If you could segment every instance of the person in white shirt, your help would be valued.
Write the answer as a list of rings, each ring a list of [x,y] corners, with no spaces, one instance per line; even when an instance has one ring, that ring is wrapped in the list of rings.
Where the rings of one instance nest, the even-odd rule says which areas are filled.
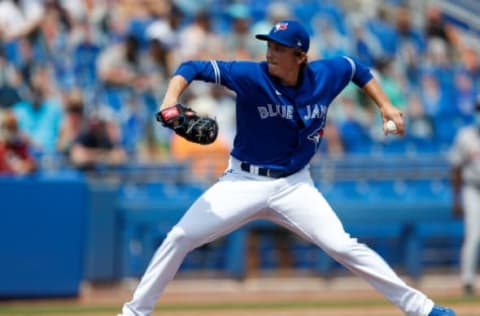
[[[480,95],[477,99],[474,117],[475,124],[464,127],[459,130],[453,145],[449,153],[449,159],[452,166],[452,174],[453,204],[452,208],[454,216],[463,216],[465,225],[465,236],[461,254],[461,276],[465,294],[470,296],[474,294],[477,260],[479,254],[480,238],[480,128]]]
[[[4,0],[0,2],[0,35],[4,42],[27,36],[33,32],[40,24],[43,18],[45,13],[43,1],[39,0]]]

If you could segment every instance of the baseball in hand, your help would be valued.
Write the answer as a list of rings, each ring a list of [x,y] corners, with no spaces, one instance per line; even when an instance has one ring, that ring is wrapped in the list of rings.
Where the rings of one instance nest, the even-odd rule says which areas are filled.
[[[385,124],[384,128],[387,133],[394,134],[397,132],[397,128],[393,120],[388,120]]]

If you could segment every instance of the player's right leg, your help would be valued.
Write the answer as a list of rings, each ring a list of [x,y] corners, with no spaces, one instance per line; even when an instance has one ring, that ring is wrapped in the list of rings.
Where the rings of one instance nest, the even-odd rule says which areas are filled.
[[[478,223],[480,223],[480,193],[478,188],[468,185],[464,187],[463,196],[465,231],[465,236],[464,243],[462,247],[461,262],[461,277],[467,294],[473,294],[473,287],[475,283],[476,271],[478,254],[480,242],[480,231],[478,228]]]
[[[265,207],[265,201],[268,194],[269,181],[253,181],[238,174],[229,173],[202,195],[189,209],[182,218],[171,230],[154,255],[145,273],[135,291],[132,300],[124,305],[122,310],[123,316],[143,316],[150,315],[157,301],[167,285],[172,280],[184,258],[189,251],[224,235],[236,229],[255,217],[258,211]]]

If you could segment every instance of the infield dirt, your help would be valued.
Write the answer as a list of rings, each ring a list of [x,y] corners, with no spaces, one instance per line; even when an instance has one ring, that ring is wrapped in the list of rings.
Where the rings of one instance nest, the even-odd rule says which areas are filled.
[[[190,278],[179,276],[169,286],[159,302],[153,316],[250,316],[254,315],[269,316],[400,316],[404,315],[361,279],[351,276],[344,276],[327,279],[313,276],[295,277],[259,277],[238,281],[230,279],[206,278],[202,277]],[[0,314],[4,314],[1,308],[10,307],[14,308],[8,315],[14,316],[29,315],[46,315],[59,316],[84,315],[95,316],[116,315],[120,310],[122,303],[130,299],[134,288],[138,280],[127,280],[116,284],[100,285],[85,284],[78,298],[62,300],[13,301],[0,303]],[[480,316],[480,299],[466,299],[462,297],[461,284],[457,274],[428,274],[417,282],[404,278],[406,282],[419,289],[439,302],[455,308],[458,316]]]

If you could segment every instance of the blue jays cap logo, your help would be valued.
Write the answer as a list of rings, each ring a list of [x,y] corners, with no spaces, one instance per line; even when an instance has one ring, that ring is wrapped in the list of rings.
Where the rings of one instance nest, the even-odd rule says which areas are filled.
[[[277,23],[272,27],[271,31],[267,34],[257,34],[256,37],[258,39],[268,41],[273,41],[288,47],[293,47],[298,48],[305,52],[307,52],[309,48],[309,35],[305,28],[298,22],[293,20],[285,20]]]
[[[275,32],[279,31],[286,30],[288,26],[288,23],[284,22],[280,22],[275,25]]]

